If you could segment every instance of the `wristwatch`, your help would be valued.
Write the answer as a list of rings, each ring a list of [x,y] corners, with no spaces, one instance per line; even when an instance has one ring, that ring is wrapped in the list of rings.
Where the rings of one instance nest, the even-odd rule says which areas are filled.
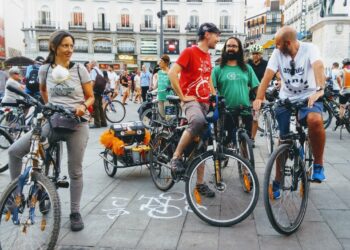
[[[324,90],[324,88],[320,86],[317,86],[316,91],[317,92],[322,91],[320,90]]]

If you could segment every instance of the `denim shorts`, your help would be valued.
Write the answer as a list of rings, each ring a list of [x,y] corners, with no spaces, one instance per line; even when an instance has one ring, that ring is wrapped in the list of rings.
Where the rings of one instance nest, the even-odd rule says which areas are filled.
[[[280,132],[280,136],[282,136],[289,133],[290,129],[290,123],[291,111],[286,108],[287,107],[280,106],[275,109],[275,116],[278,123],[279,130]],[[322,114],[323,108],[323,103],[321,102],[315,102],[313,106],[310,108],[306,106],[300,109],[298,115],[298,121],[303,125],[307,125],[306,122],[306,118],[309,113],[313,112]]]

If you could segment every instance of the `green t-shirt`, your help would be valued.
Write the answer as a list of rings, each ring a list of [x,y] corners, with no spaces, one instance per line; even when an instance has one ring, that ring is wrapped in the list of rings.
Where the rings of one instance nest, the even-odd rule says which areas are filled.
[[[158,87],[158,100],[161,101],[166,101],[166,96],[170,94],[172,93],[168,91],[166,91],[166,88],[170,86],[170,81],[168,77],[168,74],[162,70],[159,70],[158,73],[158,83],[157,81]]]
[[[246,106],[250,106],[249,94],[249,90],[253,89],[259,85],[259,82],[251,66],[246,64],[247,68],[247,71],[243,72],[239,66],[231,66],[225,65],[222,69],[219,65],[215,67],[212,73],[213,86],[217,88],[220,95],[224,96],[227,109],[231,109],[237,107],[241,105]]]

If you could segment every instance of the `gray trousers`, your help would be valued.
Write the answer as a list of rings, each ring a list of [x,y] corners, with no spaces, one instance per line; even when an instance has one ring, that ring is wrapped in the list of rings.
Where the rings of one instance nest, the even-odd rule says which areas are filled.
[[[68,170],[70,181],[71,210],[72,213],[80,211],[80,202],[82,193],[83,185],[82,165],[83,159],[89,136],[89,131],[88,122],[79,124],[78,131],[70,132],[57,133],[49,129],[49,124],[45,124],[42,129],[42,136],[48,137],[50,142],[57,141],[66,141],[68,156]],[[9,147],[9,166],[11,179],[13,180],[21,174],[22,166],[22,160],[25,155],[29,153],[30,149],[30,144],[31,132],[28,132],[13,144]]]

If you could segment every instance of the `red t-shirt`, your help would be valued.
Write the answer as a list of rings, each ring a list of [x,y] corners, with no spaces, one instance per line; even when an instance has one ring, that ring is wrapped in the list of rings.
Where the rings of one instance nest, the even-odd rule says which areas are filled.
[[[176,63],[180,65],[182,69],[180,77],[180,86],[182,91],[185,96],[196,96],[198,101],[201,102],[208,103],[210,94],[209,80],[211,75],[212,66],[211,65],[210,54],[203,51],[196,46],[194,46],[185,49],[180,55]]]

